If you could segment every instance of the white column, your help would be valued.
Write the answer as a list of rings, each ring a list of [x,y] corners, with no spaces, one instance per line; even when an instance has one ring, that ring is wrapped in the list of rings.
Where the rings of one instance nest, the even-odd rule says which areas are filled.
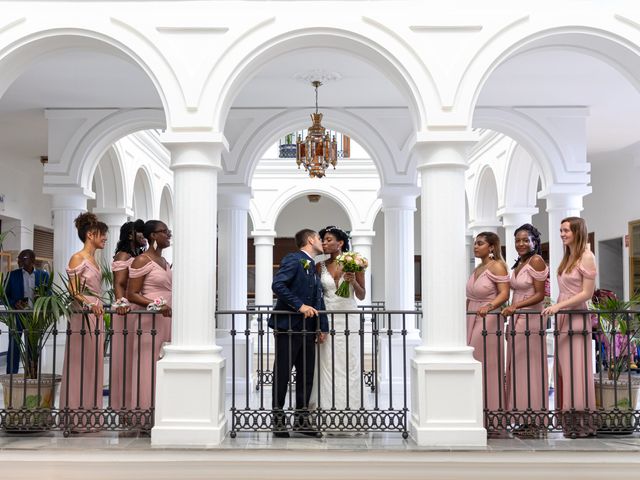
[[[371,255],[373,239],[376,233],[372,231],[368,232],[362,231],[351,231],[351,249],[358,252],[369,260],[370,266],[365,272],[365,285],[366,289],[365,298],[362,300],[358,300],[358,304],[365,305],[371,305],[371,297],[372,287],[371,283],[372,269],[375,269],[375,265],[371,264]]]
[[[229,185],[219,184],[218,190],[218,310],[247,310],[247,220],[251,195],[251,188],[243,185]],[[236,393],[243,393],[247,384],[245,376],[246,366],[246,348],[250,348],[251,344],[243,333],[247,328],[246,323],[250,318],[240,315],[218,315],[217,324],[217,334],[218,343],[223,349],[222,353],[227,365],[227,391],[231,389],[232,374],[231,363],[233,359],[233,344],[235,344]],[[236,332],[235,339],[230,334],[232,326]],[[249,378],[249,388],[253,389],[252,378]],[[249,352],[248,358],[252,360],[252,353]],[[249,373],[254,369],[249,368]]]
[[[551,291],[551,298],[556,300],[559,292],[556,272],[564,253],[563,246],[561,241],[559,232],[562,219],[572,216],[579,216],[583,208],[582,201],[585,193],[568,192],[556,193],[547,193],[541,192],[540,197],[546,199],[546,210],[548,214],[549,230],[549,260]],[[584,188],[589,188],[585,184]]]
[[[225,402],[225,362],[217,345],[214,326],[216,279],[216,254],[217,180],[221,165],[222,150],[228,148],[222,134],[185,132],[164,134],[161,139],[171,153],[171,168],[174,172],[175,206],[173,241],[174,246],[172,344],[165,347],[165,356],[157,365],[155,426],[151,438],[153,445],[204,446],[221,444],[226,432]]]
[[[502,216],[502,223],[505,230],[505,244],[506,256],[505,261],[510,268],[518,257],[515,247],[515,240],[514,236],[515,230],[525,223],[531,223],[532,215],[538,212],[536,208],[528,208],[510,208],[499,211],[498,214]]]
[[[49,188],[45,185],[43,193],[50,193],[52,197],[52,208],[54,235],[53,279],[58,285],[63,286],[61,276],[66,278],[66,269],[72,255],[82,249],[83,245],[78,236],[74,221],[79,214],[86,212],[87,200],[91,195],[78,187],[62,188]],[[66,339],[66,335],[60,334],[55,337],[56,347],[56,373],[62,372]],[[49,337],[45,350],[43,371],[51,371],[53,363],[53,337]],[[58,324],[59,331],[64,332],[66,328],[66,319]]]
[[[486,446],[486,432],[483,426],[482,397],[482,375],[480,363],[473,359],[472,348],[466,345],[465,290],[467,271],[465,248],[465,171],[467,167],[467,150],[476,138],[470,133],[460,134],[449,132],[442,140],[419,141],[414,148],[422,178],[421,235],[423,260],[422,265],[423,330],[422,345],[416,348],[411,370],[412,381],[411,385],[412,405],[410,424],[411,434],[419,445],[440,446]],[[457,142],[455,135],[462,137]]]
[[[123,224],[130,220],[130,219],[133,214],[132,210],[127,208],[94,208],[93,213],[109,227],[108,236],[105,248],[101,254],[101,258],[108,264],[110,264],[115,253],[115,249],[119,240],[120,229]]]
[[[419,194],[419,189],[411,184],[402,186],[383,187],[379,194],[382,200],[384,216],[385,250],[385,310],[415,310],[414,237],[414,216],[416,209],[416,198]],[[406,340],[406,350],[407,368],[409,359],[413,357],[413,349],[420,344],[420,332],[416,325],[416,318],[410,315],[404,316],[405,324],[402,323],[403,315],[393,315],[389,320],[396,334],[391,337],[391,369],[389,365],[388,336],[381,333],[379,338],[381,355],[380,380],[381,391],[385,393],[389,388],[390,382],[393,382],[393,391],[399,392],[404,380],[403,337],[399,333],[404,327],[407,331]]]
[[[255,256],[255,305],[273,305],[273,293],[271,287],[273,279],[273,251],[276,235],[276,231],[263,231],[256,230],[251,232],[251,234],[254,240]]]
[[[498,234],[498,227],[500,226],[500,222],[495,217],[490,219],[486,219],[476,220],[469,223],[467,227],[471,234],[471,245],[470,254],[473,258],[473,244],[477,235],[483,232],[490,232]],[[477,266],[482,261],[475,257],[473,263]]]

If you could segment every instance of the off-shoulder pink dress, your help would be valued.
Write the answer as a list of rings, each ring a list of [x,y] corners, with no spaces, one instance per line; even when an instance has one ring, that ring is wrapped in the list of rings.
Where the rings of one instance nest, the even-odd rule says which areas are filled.
[[[163,343],[171,341],[171,317],[164,317],[159,313],[155,315],[147,314],[134,315],[136,328],[142,332],[139,336],[136,332],[133,341],[133,359],[134,365],[132,379],[132,408],[148,409],[155,404],[154,397],[156,363],[159,359],[160,350]],[[164,269],[155,262],[151,261],[144,266],[138,269],[131,267],[129,273],[130,279],[145,276],[141,292],[142,296],[152,300],[162,297],[170,307],[172,303],[172,272],[169,265]],[[136,310],[144,310],[147,306],[135,306]],[[156,335],[151,334],[155,329]]]
[[[543,302],[532,305],[520,310],[530,310],[537,313],[515,315],[509,319],[506,332],[507,350],[506,383],[506,401],[507,409],[521,411],[530,410],[537,411],[548,408],[548,378],[546,336],[546,320],[541,317],[540,313],[543,308]],[[520,270],[517,274],[512,274],[510,284],[513,291],[512,304],[521,302],[535,295],[534,281],[545,281],[549,271],[548,266],[542,271],[535,270],[528,262]]]
[[[124,408],[129,409],[131,405],[132,377],[133,369],[133,340],[135,336],[135,315],[122,316],[114,313],[112,316],[112,324],[113,334],[111,338],[110,393],[111,401],[111,406],[115,411]],[[127,260],[114,260],[111,265],[111,268],[114,273],[120,271],[129,269],[135,257],[131,257]]]
[[[565,411],[573,409],[578,411],[587,409],[594,410],[596,406],[594,382],[592,367],[591,321],[588,314],[562,314],[556,316],[556,327],[559,333],[556,345],[556,388],[557,394],[556,409]],[[558,302],[568,299],[582,291],[584,279],[596,279],[596,270],[588,270],[579,262],[571,272],[558,275],[559,293]],[[563,308],[566,310],[587,310],[586,301]],[[573,336],[568,335],[570,330],[574,332]]]
[[[467,345],[474,347],[474,358],[483,364],[483,394],[484,408],[493,411],[505,408],[504,395],[504,350],[503,321],[500,315],[488,314],[485,318],[472,314],[467,316]],[[468,311],[474,312],[494,299],[498,294],[498,283],[509,283],[509,276],[497,276],[486,269],[476,278],[473,273],[467,282],[466,293],[468,304]],[[482,333],[485,328],[487,333],[486,338]]]
[[[60,394],[60,404],[62,408],[79,409],[103,408],[103,380],[104,334],[103,320],[88,312],[87,314],[73,314],[69,321],[71,335],[67,336]],[[80,265],[72,269],[67,268],[67,273],[72,284],[77,281],[86,291],[81,293],[90,303],[101,302],[99,297],[102,293],[101,272],[94,264],[85,259]],[[81,305],[75,305],[76,309],[81,309]]]

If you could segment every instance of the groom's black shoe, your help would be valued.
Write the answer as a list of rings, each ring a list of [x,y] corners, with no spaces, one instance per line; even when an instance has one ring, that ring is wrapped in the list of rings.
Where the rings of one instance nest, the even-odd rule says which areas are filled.
[[[290,438],[290,433],[287,431],[274,431],[273,433],[274,437],[279,438]]]

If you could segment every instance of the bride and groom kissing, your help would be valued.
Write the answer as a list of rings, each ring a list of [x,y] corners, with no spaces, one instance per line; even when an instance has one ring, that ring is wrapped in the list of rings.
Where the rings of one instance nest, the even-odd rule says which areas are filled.
[[[274,374],[272,400],[274,437],[290,438],[289,425],[284,408],[292,368],[295,368],[295,408],[291,430],[304,435],[315,436],[319,434],[318,424],[309,413],[316,408],[344,410],[364,407],[361,400],[361,356],[358,348],[361,342],[356,336],[359,329],[359,315],[332,312],[358,309],[354,295],[361,299],[365,296],[364,272],[345,272],[335,259],[341,252],[349,250],[349,236],[334,225],[318,231],[303,229],[296,233],[295,240],[298,251],[287,255],[281,261],[279,270],[273,278],[272,289],[278,299],[274,307],[274,312],[291,312],[272,314],[268,323],[274,333],[275,347]],[[350,284],[349,296],[345,298],[335,294],[340,278]],[[314,259],[323,254],[328,255],[327,259],[317,264]],[[351,343],[347,345],[347,330],[354,333]]]

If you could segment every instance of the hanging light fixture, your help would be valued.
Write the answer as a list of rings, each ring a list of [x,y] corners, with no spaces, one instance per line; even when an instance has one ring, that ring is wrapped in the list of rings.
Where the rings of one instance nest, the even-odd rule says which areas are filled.
[[[326,129],[321,124],[323,114],[318,112],[318,87],[323,84],[318,80],[311,82],[315,89],[315,113],[311,113],[312,124],[304,141],[300,133],[297,138],[296,161],[299,169],[302,164],[311,178],[315,177],[320,178],[325,176],[325,170],[331,165],[335,168],[337,161],[337,146],[335,136],[331,137],[330,133],[325,133]]]

